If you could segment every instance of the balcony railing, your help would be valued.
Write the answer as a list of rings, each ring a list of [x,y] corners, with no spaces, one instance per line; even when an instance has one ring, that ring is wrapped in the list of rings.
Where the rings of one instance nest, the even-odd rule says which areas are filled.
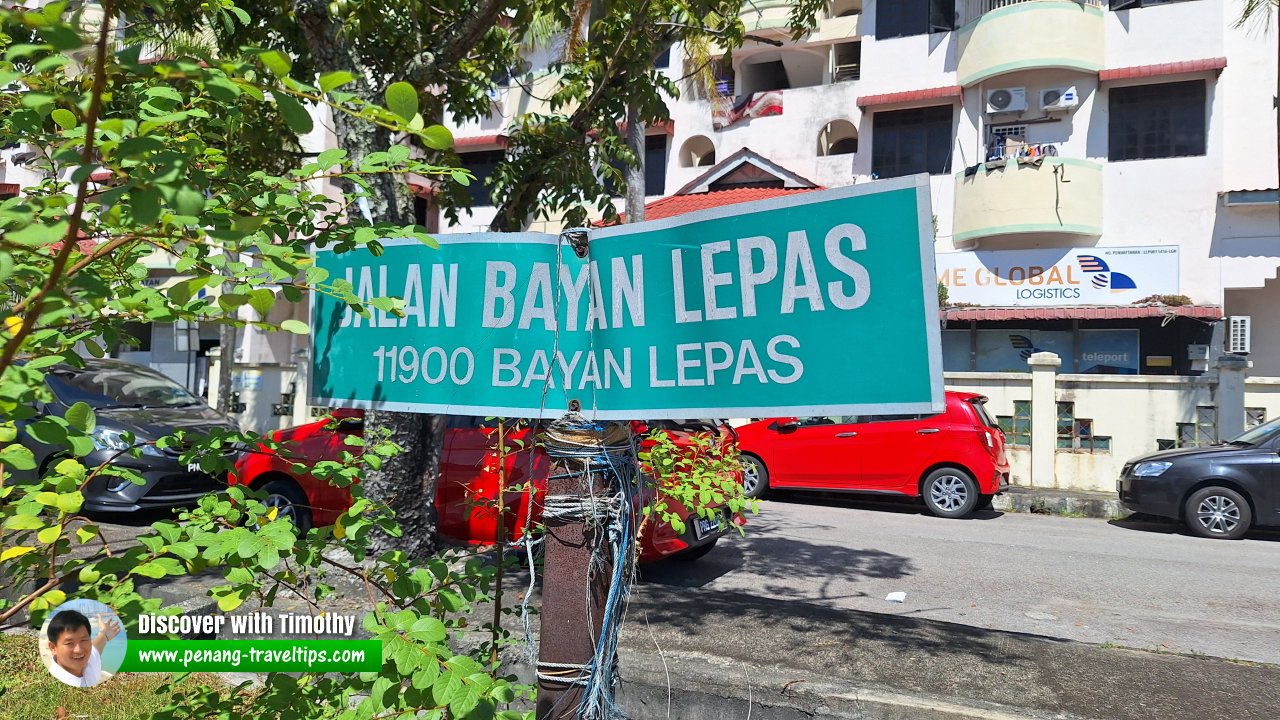
[[[833,77],[835,82],[855,81],[860,79],[860,63],[847,63],[849,64],[835,65],[833,72]]]

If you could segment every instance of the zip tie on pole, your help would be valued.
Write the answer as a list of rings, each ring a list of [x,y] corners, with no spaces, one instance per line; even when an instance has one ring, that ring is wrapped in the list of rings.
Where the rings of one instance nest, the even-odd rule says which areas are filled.
[[[374,222],[367,196],[362,195],[357,198],[357,205],[366,221],[372,225]]]

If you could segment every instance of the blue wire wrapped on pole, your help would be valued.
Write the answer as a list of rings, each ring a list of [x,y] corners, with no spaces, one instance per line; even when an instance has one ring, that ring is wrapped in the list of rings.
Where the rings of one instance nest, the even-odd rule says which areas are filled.
[[[592,543],[588,576],[608,571],[608,586],[598,635],[593,638],[593,656],[583,664],[538,662],[537,671],[539,681],[582,687],[577,716],[583,720],[609,720],[625,717],[613,698],[618,680],[617,645],[630,588],[635,575],[634,554],[642,504],[642,481],[636,464],[634,439],[627,424],[592,422],[573,412],[547,427],[542,441],[552,462],[566,470],[553,479],[579,478],[577,494],[548,494],[544,500],[543,519],[547,527],[567,523],[582,522]],[[595,627],[594,618],[588,618],[588,627]]]

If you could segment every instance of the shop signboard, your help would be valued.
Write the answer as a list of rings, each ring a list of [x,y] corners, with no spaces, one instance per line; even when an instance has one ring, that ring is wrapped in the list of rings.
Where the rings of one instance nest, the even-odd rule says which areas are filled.
[[[996,307],[1027,306],[1126,305],[1151,295],[1179,293],[1179,258],[1177,245],[1134,247],[1007,250],[942,253],[937,254],[938,281],[947,286],[949,301]]]

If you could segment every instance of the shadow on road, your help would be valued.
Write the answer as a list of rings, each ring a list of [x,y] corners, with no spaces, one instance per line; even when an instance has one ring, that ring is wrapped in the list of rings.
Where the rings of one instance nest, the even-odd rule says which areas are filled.
[[[1109,520],[1107,524],[1121,528],[1141,532],[1146,532],[1155,534],[1178,535],[1200,539],[1210,542],[1216,541],[1194,535],[1181,523],[1170,519],[1157,517],[1140,513],[1136,513],[1126,518]],[[1263,529],[1254,529],[1245,535],[1245,539],[1273,542],[1280,542],[1280,528],[1271,527]]]
[[[880,511],[901,514],[930,515],[919,499],[905,496],[851,493],[822,492],[770,491],[769,501],[792,505],[807,505]],[[1005,513],[995,510],[982,510],[960,519],[965,520],[991,520],[1001,517]]]
[[[762,593],[791,600],[825,601],[854,597],[865,597],[865,593],[832,590],[833,586],[845,587],[862,579],[896,579],[910,576],[917,570],[910,558],[878,550],[811,542],[778,534],[772,523],[754,518],[747,537],[725,536],[710,554],[694,562],[672,559],[641,567],[640,579],[645,583],[683,588],[701,588],[730,573],[740,571],[763,579],[759,585]],[[793,524],[787,531],[795,533]]]

